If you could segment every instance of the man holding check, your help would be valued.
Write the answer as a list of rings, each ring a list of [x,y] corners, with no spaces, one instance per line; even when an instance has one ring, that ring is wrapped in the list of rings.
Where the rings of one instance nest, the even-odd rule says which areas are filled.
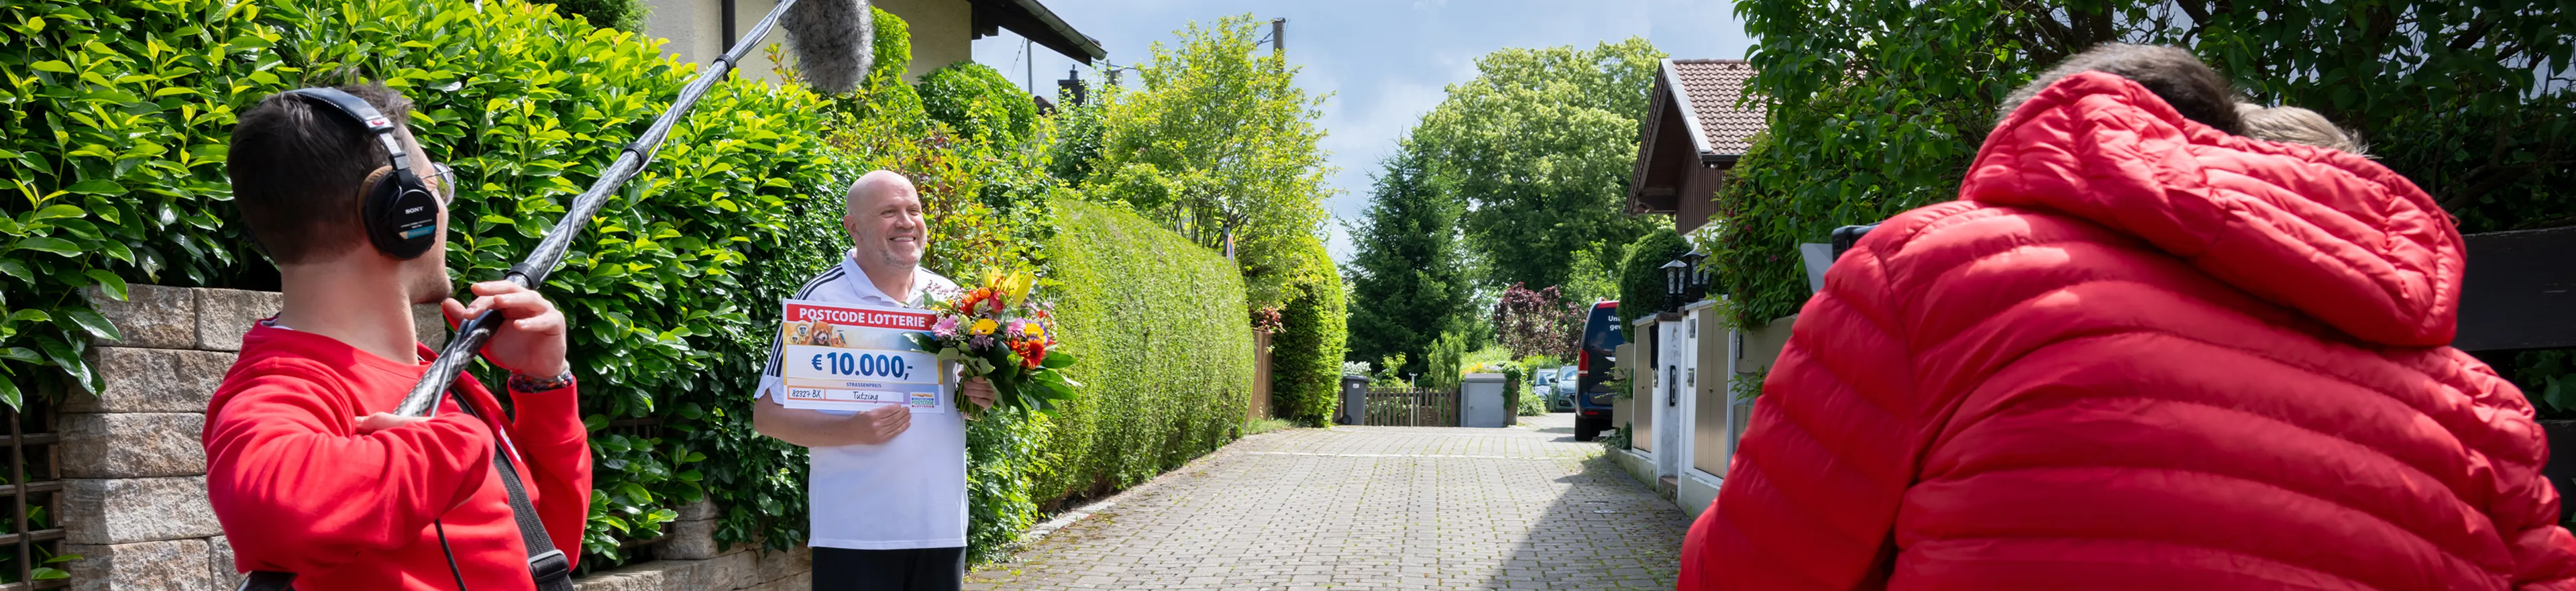
[[[888,404],[863,412],[786,408],[783,346],[775,346],[754,397],[754,428],[764,435],[811,449],[809,490],[815,590],[956,590],[962,586],[966,542],[965,425],[957,409],[916,414],[909,404]],[[903,309],[925,293],[954,293],[957,284],[918,266],[928,244],[922,201],[912,183],[897,173],[878,169],[863,176],[849,190],[843,222],[853,246],[846,257],[805,284],[793,299]],[[982,378],[963,382],[962,393],[975,404],[990,407],[995,391]]]

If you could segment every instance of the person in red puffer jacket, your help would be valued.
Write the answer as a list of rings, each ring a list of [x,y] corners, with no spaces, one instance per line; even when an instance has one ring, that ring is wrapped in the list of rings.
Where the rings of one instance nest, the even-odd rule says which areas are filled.
[[[2547,449],[2526,399],[2485,365],[2451,347],[2463,265],[2461,236],[2434,200],[2403,177],[2352,153],[2238,137],[2178,110],[2158,88],[2100,70],[2043,77],[1984,142],[1955,200],[1888,219],[1834,264],[1770,375],[1720,495],[1686,535],[1680,589],[2373,589],[2576,589],[2576,540],[2556,523],[2558,498],[2540,473]]]
[[[285,306],[277,316],[248,325],[239,356],[210,401],[203,430],[209,500],[234,551],[234,570],[293,573],[297,590],[536,590],[529,547],[562,550],[565,570],[577,556],[590,502],[591,461],[566,355],[564,316],[539,294],[503,280],[475,284],[472,306],[451,299],[443,241],[451,178],[441,178],[405,125],[408,100],[380,85],[341,87],[336,93],[271,95],[238,116],[229,154],[229,173],[244,222],[279,269]],[[411,305],[440,302],[451,321],[490,312],[505,317],[482,352],[485,359],[508,372],[509,409],[472,376],[462,376],[430,418],[389,415],[423,375],[435,353],[416,341]],[[521,538],[495,452],[516,472],[545,535]],[[411,199],[384,208],[361,205],[381,186],[403,187],[397,166],[424,174]],[[411,227],[362,224],[362,217],[388,211],[416,214]]]

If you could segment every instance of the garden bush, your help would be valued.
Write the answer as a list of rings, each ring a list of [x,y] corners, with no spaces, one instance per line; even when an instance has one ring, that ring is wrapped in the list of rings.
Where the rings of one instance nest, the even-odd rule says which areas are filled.
[[[1046,469],[1035,475],[1031,498],[1043,506],[1074,497],[1090,497],[1137,483],[1219,447],[1243,420],[1253,385],[1253,336],[1245,317],[1244,283],[1232,262],[1122,207],[1087,202],[1056,203],[1058,230],[1046,243],[1051,297],[1063,330],[1065,347],[1084,361],[1069,370],[1084,385],[1077,399],[1052,415],[1053,426],[1041,448]]]
[[[551,0],[542,3],[557,5],[559,11],[582,18],[592,26],[640,33],[643,21],[649,11],[640,0]]]
[[[1298,295],[1288,301],[1281,312],[1282,327],[1272,340],[1273,353],[1272,378],[1273,414],[1309,427],[1327,424],[1337,405],[1342,363],[1346,354],[1347,314],[1344,291],[1337,274],[1318,274],[1313,282],[1300,286]]]
[[[949,124],[960,136],[997,144],[1015,144],[1029,135],[1038,116],[1033,98],[994,69],[971,61],[959,61],[923,75],[915,87],[929,118]]]
[[[601,29],[518,0],[421,2],[272,4],[203,1],[82,3],[10,1],[0,5],[11,30],[0,64],[12,83],[0,121],[12,185],[42,208],[0,204],[14,224],[0,226],[16,246],[0,256],[8,304],[23,306],[8,344],[48,354],[10,354],[11,383],[52,371],[88,380],[74,330],[99,334],[73,289],[132,281],[222,287],[274,288],[274,276],[241,236],[221,165],[234,114],[270,93],[300,86],[380,80],[416,101],[410,123],[432,156],[455,167],[464,190],[452,208],[448,265],[460,281],[492,280],[536,243],[575,194],[661,111],[697,66],[673,63],[630,33]],[[542,290],[577,321],[569,339],[597,461],[585,569],[622,560],[619,542],[657,537],[677,506],[711,496],[724,508],[715,537],[729,544],[761,539],[780,549],[803,541],[803,452],[750,431],[747,396],[771,332],[764,323],[777,301],[838,252],[815,244],[839,241],[837,224],[809,224],[814,206],[836,212],[847,172],[843,157],[819,139],[823,101],[805,90],[736,79],[719,84],[671,134],[654,163],[605,207]]]
[[[1667,280],[1663,266],[1689,252],[1692,246],[1669,227],[1660,227],[1646,233],[1627,249],[1627,256],[1618,269],[1619,308],[1620,327],[1623,331],[1631,329],[1630,321],[1660,311],[1664,311],[1684,302],[1672,302],[1667,294]]]

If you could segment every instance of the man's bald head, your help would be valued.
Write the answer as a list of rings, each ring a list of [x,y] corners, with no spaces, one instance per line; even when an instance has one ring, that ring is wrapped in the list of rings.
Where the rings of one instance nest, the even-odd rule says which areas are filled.
[[[906,278],[918,264],[927,246],[927,231],[923,204],[913,184],[901,174],[885,170],[877,170],[865,174],[851,185],[845,203],[844,227],[852,242],[854,259],[865,269],[875,273],[881,271],[902,273]]]
[[[866,173],[852,184],[845,198],[845,212],[855,214],[872,206],[870,199],[898,196],[909,197],[918,200],[917,190],[910,180],[899,173],[881,169]]]

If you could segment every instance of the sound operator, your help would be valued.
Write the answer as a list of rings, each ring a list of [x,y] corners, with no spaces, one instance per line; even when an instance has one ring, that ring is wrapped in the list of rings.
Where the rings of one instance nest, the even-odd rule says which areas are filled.
[[[590,501],[591,464],[566,355],[565,318],[540,294],[505,281],[474,284],[471,306],[450,298],[452,282],[444,266],[444,236],[454,180],[428,158],[407,128],[408,99],[380,85],[296,90],[269,96],[239,116],[228,158],[235,199],[251,232],[281,272],[285,306],[279,314],[248,327],[239,356],[209,404],[202,440],[208,457],[208,494],[235,552],[236,570],[293,572],[297,589],[471,589],[478,591],[565,589]],[[435,352],[415,341],[411,305],[438,302],[451,321],[499,312],[504,319],[481,355],[508,373],[509,414],[492,392],[469,375],[460,378],[431,417],[389,415],[422,375]],[[534,522],[513,520],[532,509]]]

